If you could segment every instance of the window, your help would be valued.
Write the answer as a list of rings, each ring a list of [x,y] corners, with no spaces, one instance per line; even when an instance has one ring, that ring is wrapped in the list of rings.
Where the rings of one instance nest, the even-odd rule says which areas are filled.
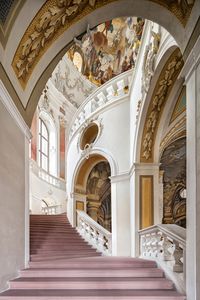
[[[49,133],[46,125],[42,119],[40,117],[39,119],[39,166],[47,172],[49,172]]]

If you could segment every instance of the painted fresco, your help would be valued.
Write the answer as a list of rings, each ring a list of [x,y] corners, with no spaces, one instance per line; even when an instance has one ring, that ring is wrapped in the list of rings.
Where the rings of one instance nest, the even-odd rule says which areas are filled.
[[[141,41],[142,34],[143,32],[144,22],[143,18],[129,17],[127,18],[117,18],[103,23],[91,30],[89,28],[80,40],[75,38],[73,46],[68,50],[67,55],[74,63],[79,71],[84,75],[92,82],[99,86],[119,74],[135,67],[135,64]]]
[[[106,162],[100,162],[93,168],[89,175],[87,182],[86,192],[87,196],[87,212],[89,216],[106,229],[111,232],[111,186],[109,176],[111,175],[110,170],[110,165]]]
[[[164,151],[161,160],[161,168],[164,172],[163,185],[163,223],[174,223],[183,227],[186,227],[186,138],[182,138],[177,140],[167,147]]]

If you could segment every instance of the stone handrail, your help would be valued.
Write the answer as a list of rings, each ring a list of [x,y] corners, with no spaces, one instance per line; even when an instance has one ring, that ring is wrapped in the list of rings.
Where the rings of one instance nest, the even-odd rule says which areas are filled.
[[[103,254],[108,256],[112,254],[112,234],[96,222],[88,215],[83,211],[81,211],[77,210],[78,222],[77,226],[77,230],[82,237],[91,245]]]
[[[50,174],[38,166],[36,162],[32,160],[30,160],[30,167],[33,173],[38,177],[50,184],[56,187],[65,191],[66,189],[66,184],[65,180],[62,179],[54,176]]]
[[[115,77],[104,84],[98,88],[92,93],[86,99],[81,105],[75,114],[70,125],[70,129],[71,127],[69,138],[71,139],[74,134],[84,122],[100,109],[120,99],[129,93],[131,82],[133,71],[133,69],[131,69]]]
[[[186,230],[183,228],[174,224],[159,224],[161,225],[156,225],[140,230],[139,229],[140,245],[140,256],[144,258],[156,260],[162,267],[166,273],[174,282],[177,287],[181,291],[185,291],[185,262],[186,240]]]
[[[53,215],[58,214],[60,213],[61,205],[54,205],[52,206],[42,207],[42,213],[48,215]]]

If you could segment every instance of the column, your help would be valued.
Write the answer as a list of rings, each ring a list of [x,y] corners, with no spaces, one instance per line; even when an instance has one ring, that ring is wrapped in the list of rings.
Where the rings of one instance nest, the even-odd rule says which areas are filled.
[[[130,184],[130,193],[131,197],[130,202],[130,211],[131,233],[131,256],[135,257],[139,255],[139,238],[138,231],[144,227],[148,227],[152,225],[160,223],[159,194],[160,187],[159,178],[159,164],[151,163],[138,163],[133,165],[131,173]]]
[[[200,47],[200,37],[199,37],[185,64],[184,68],[181,75],[185,77],[186,86],[187,108],[187,232],[186,255],[186,284],[187,300],[200,300],[200,55],[199,51]]]
[[[112,256],[131,256],[131,247],[130,224],[130,177],[128,173],[127,174],[123,174],[110,177],[111,181],[111,199],[112,221]]]

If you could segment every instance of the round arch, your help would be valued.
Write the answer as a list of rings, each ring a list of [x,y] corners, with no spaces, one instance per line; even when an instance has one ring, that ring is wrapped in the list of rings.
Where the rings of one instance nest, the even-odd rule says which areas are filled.
[[[186,41],[184,37],[185,35],[185,30],[179,19],[164,6],[152,1],[138,0],[133,1],[129,0],[122,1],[118,0],[119,1],[113,1],[92,11],[81,19],[70,26],[70,27],[57,37],[55,37],[53,41],[37,63],[32,73],[25,89],[25,95],[27,99],[26,111],[28,123],[30,125],[32,117],[45,84],[56,65],[71,45],[73,38],[78,36],[85,32],[88,24],[92,28],[105,21],[117,17],[130,16],[128,15],[139,16],[154,21],[168,30],[175,39],[182,50],[184,49]]]
[[[154,75],[152,78],[150,86],[148,92],[146,96],[145,101],[143,101],[143,105],[141,109],[138,121],[137,128],[135,135],[135,140],[132,157],[133,158],[133,162],[138,163],[140,162],[140,158],[142,139],[143,131],[145,124],[146,116],[149,106],[151,102],[153,93],[160,76],[161,72],[169,58],[172,54],[177,48],[176,44],[171,46],[171,47],[167,49],[167,51],[163,54],[162,58],[159,62],[157,67],[156,68]]]

